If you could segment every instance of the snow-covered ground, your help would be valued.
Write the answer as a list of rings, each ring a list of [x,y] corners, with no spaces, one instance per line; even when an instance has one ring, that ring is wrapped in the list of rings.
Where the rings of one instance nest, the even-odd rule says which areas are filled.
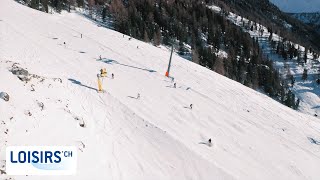
[[[318,119],[298,112],[286,107],[266,96],[182,58],[174,53],[171,71],[178,88],[173,88],[172,81],[164,76],[170,54],[168,49],[141,42],[109,29],[98,26],[93,22],[76,13],[68,13],[51,15],[36,11],[10,0],[0,0],[0,90],[10,94],[10,102],[0,101],[0,179],[44,179],[40,176],[5,176],[5,148],[10,145],[73,145],[79,148],[78,167],[76,176],[50,176],[45,179],[160,179],[259,179],[263,180],[278,179],[300,179],[317,180],[320,176],[320,124]],[[100,68],[107,68],[108,77],[103,80],[103,86],[107,93],[96,93],[97,83],[96,75]],[[9,71],[14,67],[27,69],[32,78],[27,84]],[[213,141],[213,147],[204,145],[210,137]],[[137,93],[141,93],[141,98],[136,100]],[[193,103],[193,109],[187,108]],[[111,73],[116,77],[111,79]]]

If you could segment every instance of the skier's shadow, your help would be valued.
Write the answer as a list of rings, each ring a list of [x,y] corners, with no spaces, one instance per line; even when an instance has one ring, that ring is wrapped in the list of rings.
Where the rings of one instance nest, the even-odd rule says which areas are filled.
[[[207,142],[200,142],[197,144],[202,144],[207,145]]]
[[[135,99],[139,99],[136,97],[130,96],[126,96],[129,98]]]
[[[206,142],[199,142],[198,144],[206,145],[210,147],[212,146],[212,143]]]

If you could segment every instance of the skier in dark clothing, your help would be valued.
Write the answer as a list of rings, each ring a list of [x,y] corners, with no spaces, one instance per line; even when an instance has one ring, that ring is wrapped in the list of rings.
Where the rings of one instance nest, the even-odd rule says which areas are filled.
[[[114,79],[114,74],[112,72],[112,79]]]
[[[176,88],[176,84],[175,82],[173,87]]]
[[[140,99],[140,94],[138,92],[137,97],[136,99]]]
[[[208,141],[208,144],[207,144],[210,148],[212,145],[211,137]]]
[[[194,108],[193,107],[193,104],[190,104],[190,109]]]

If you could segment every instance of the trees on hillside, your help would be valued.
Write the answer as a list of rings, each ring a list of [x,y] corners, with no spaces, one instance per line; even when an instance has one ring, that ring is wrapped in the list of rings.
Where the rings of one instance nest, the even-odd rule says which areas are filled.
[[[191,48],[192,61],[205,67],[226,76],[252,88],[259,88],[264,90],[267,94],[284,102],[287,98],[289,91],[287,87],[282,84],[280,74],[274,68],[272,62],[267,57],[263,57],[262,52],[256,39],[252,39],[249,34],[244,32],[241,28],[229,22],[223,13],[217,14],[208,8],[206,4],[201,1],[195,0],[112,0],[108,5],[101,8],[100,15],[104,21],[109,12],[114,21],[115,29],[130,36],[144,41],[153,43],[156,47],[161,44],[169,45],[174,42],[179,43],[179,51],[182,55],[186,53],[185,44]],[[286,59],[290,56],[290,59],[295,53],[295,49],[289,48],[287,44],[280,42],[277,45],[277,52]],[[69,2],[66,0],[49,0],[50,5],[58,10],[64,7]],[[89,0],[88,5],[89,9],[106,2],[106,0]],[[260,28],[257,24],[252,22],[246,23],[243,21],[244,25],[254,30]],[[218,57],[217,55],[221,50],[226,51],[228,55],[227,57]],[[84,5],[84,0],[75,0],[78,5]],[[272,32],[269,39],[272,40],[273,29],[269,28],[269,32]]]

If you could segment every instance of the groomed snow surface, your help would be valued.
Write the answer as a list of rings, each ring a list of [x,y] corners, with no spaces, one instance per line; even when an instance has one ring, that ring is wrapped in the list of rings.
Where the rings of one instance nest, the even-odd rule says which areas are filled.
[[[6,102],[0,99],[0,179],[111,179],[118,180],[181,179],[207,180],[218,179],[301,180],[318,180],[320,176],[320,124],[318,119],[295,111],[282,105],[266,96],[175,55],[172,62],[171,75],[177,84],[177,88],[172,88],[173,84],[169,78],[163,77],[167,67],[170,50],[163,47],[157,47],[132,39],[117,32],[99,26],[77,13],[68,13],[51,15],[36,11],[10,0],[0,0],[0,91],[7,92],[10,96],[10,101]],[[75,145],[79,150],[77,175],[71,176],[51,176],[47,177],[35,176],[13,176],[5,175],[5,148],[10,145]],[[103,80],[103,86],[107,93],[96,93],[97,83],[96,75],[100,68],[106,68],[109,76]],[[9,71],[13,67],[25,68],[33,76],[27,84]],[[204,145],[212,137],[213,146]],[[136,99],[137,93],[141,95],[140,99]],[[193,103],[193,109],[187,108]],[[116,77],[111,79],[111,73]]]

